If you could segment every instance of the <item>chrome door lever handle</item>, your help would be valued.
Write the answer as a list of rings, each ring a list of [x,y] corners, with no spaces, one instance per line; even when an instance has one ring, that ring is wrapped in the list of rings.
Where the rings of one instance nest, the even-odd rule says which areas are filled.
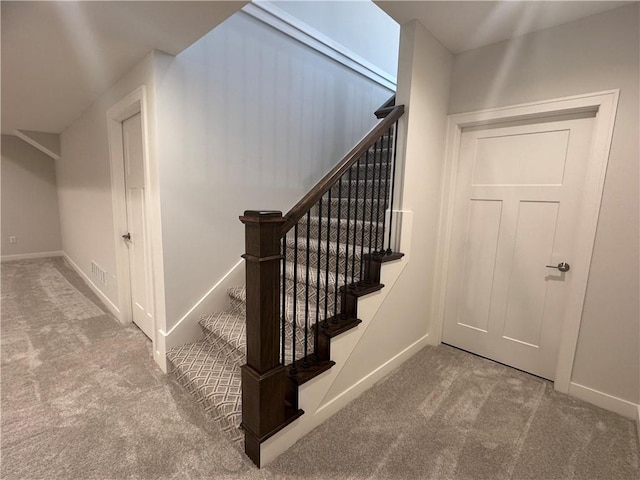
[[[570,266],[569,264],[565,262],[562,262],[557,265],[558,266],[550,265],[545,266],[548,268],[553,268],[557,269],[561,272],[566,272],[570,270]]]

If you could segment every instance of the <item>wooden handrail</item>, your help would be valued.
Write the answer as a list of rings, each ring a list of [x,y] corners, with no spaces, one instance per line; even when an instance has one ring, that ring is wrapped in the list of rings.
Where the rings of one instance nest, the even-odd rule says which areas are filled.
[[[373,113],[379,119],[385,118],[394,108],[396,99],[396,95],[394,94],[382,105]]]
[[[283,217],[287,220],[283,223],[281,230],[281,236],[284,236],[320,199],[356,162],[386,131],[393,124],[404,114],[404,105],[397,105],[391,109],[390,113],[381,121],[329,172]]]

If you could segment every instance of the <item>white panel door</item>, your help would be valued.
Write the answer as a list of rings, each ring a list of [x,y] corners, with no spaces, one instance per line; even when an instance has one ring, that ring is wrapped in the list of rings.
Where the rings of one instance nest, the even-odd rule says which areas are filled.
[[[148,261],[146,246],[145,211],[145,200],[143,143],[141,117],[139,113],[122,122],[126,202],[128,234],[125,240],[129,249],[130,272],[131,298],[133,321],[148,337],[152,339],[153,326],[150,297]]]
[[[571,280],[571,270],[564,272],[550,267],[566,261],[571,266],[576,223],[591,143],[593,118],[559,119],[518,125],[473,127],[462,132],[456,185],[451,252],[448,265],[443,342],[552,380],[554,379],[567,289]]]

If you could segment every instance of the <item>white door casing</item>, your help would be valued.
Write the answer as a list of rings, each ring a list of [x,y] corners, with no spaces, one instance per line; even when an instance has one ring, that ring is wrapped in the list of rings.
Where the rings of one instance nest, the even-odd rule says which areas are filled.
[[[556,116],[519,125],[473,127],[463,130],[461,138],[453,219],[453,233],[449,265],[443,341],[481,355],[549,379],[554,380],[567,290],[572,278],[572,270],[565,273],[548,267],[562,262],[573,263],[574,236],[585,173],[585,163],[589,156],[594,112],[589,112],[586,118],[561,120]]]
[[[146,226],[145,185],[143,137],[141,113],[138,112],[122,122],[123,153],[127,233],[123,239],[129,251],[129,268],[131,295],[132,321],[151,339],[153,335],[153,328],[152,303],[150,297],[151,289],[149,283],[150,278],[149,257],[146,246],[148,242]]]
[[[452,260],[452,246],[454,226],[454,211],[459,157],[463,129],[507,122],[533,122],[538,119],[555,115],[577,115],[594,111],[592,141],[585,167],[584,183],[575,224],[574,260],[571,264],[571,282],[566,284],[566,305],[560,328],[561,333],[555,375],[554,388],[562,392],[568,393],[581,318],[603,189],[619,94],[619,90],[612,90],[474,112],[452,115],[448,118],[447,146],[443,182],[441,209],[433,292],[432,315],[433,320],[430,324],[430,335],[434,343],[439,343],[442,338],[449,264]]]
[[[124,324],[132,323],[133,319],[131,268],[128,244],[121,236],[129,231],[127,208],[127,196],[125,180],[125,144],[123,132],[123,122],[139,113],[140,118],[143,182],[144,213],[140,213],[143,219],[146,238],[144,238],[145,256],[147,260],[147,302],[145,306],[151,317],[151,339],[153,343],[154,358],[161,368],[166,369],[164,350],[158,341],[157,329],[162,327],[164,313],[162,301],[163,277],[162,265],[158,260],[162,254],[157,198],[149,195],[157,181],[155,173],[150,173],[152,168],[148,151],[146,89],[141,85],[112,106],[107,112],[107,121],[111,170],[111,191],[113,211],[114,234],[117,274],[119,321]]]

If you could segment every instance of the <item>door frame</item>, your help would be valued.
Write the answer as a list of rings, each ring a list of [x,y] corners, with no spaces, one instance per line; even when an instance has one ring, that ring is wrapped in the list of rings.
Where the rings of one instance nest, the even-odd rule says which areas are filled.
[[[149,165],[150,165],[148,123],[148,114],[145,85],[139,87],[111,107],[107,112],[107,121],[111,175],[111,191],[113,211],[115,252],[120,316],[119,321],[125,325],[133,322],[133,310],[131,291],[129,250],[120,236],[127,231],[127,216],[124,159],[124,142],[122,130],[122,122],[140,112],[142,125],[143,167],[145,174],[145,226],[146,233],[145,252],[147,268],[148,291],[151,298],[150,306],[153,332],[152,337],[154,358],[156,353],[158,323],[156,302],[157,270],[154,260],[152,236],[154,232],[153,213],[151,206],[153,201],[150,194],[152,187]]]
[[[433,320],[430,335],[437,344],[441,343],[444,322],[445,298],[452,236],[453,214],[459,158],[459,148],[463,128],[576,113],[595,112],[595,116],[590,153],[576,232],[577,243],[572,263],[572,281],[569,289],[566,312],[563,321],[554,386],[556,390],[568,394],[580,326],[599,214],[619,95],[619,90],[612,90],[459,114],[448,116],[445,158],[442,181],[442,192],[433,295],[431,314]]]

